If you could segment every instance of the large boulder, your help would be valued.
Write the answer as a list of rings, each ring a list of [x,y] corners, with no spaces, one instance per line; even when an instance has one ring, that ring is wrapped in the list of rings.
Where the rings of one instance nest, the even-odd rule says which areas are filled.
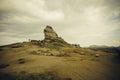
[[[44,30],[45,39],[53,39],[58,38],[58,36],[56,32],[55,32],[51,26],[46,26],[46,28]]]

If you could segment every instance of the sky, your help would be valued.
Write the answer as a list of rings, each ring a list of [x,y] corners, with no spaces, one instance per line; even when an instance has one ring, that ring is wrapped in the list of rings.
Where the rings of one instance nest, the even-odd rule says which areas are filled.
[[[46,25],[52,26],[59,36],[69,43],[74,44],[80,44],[81,46],[98,45],[99,45],[120,46],[120,0],[0,0],[0,45],[11,44],[9,43],[28,41],[28,39],[39,40],[40,40],[44,39],[44,35],[43,30],[44,29]]]

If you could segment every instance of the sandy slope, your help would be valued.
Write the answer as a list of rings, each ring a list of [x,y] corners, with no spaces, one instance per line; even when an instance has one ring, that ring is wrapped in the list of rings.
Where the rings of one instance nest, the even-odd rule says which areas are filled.
[[[96,57],[92,55],[90,55],[68,56],[65,57],[64,55],[63,57],[49,56],[41,55],[31,54],[31,50],[32,51],[47,50],[44,48],[39,48],[39,47],[34,45],[30,46],[26,46],[19,48],[14,48],[6,47],[1,51],[0,52],[0,63],[9,64],[9,66],[5,68],[0,69],[0,72],[5,72],[13,74],[20,73],[18,72],[24,71],[28,73],[39,73],[47,71],[50,71],[57,72],[55,73],[61,77],[66,78],[64,77],[70,78],[73,80],[120,80],[120,64],[117,62],[113,61],[113,55],[103,55],[99,57]],[[19,59],[24,59],[25,61],[25,63],[21,64],[19,63]],[[53,53],[55,52],[54,50]]]

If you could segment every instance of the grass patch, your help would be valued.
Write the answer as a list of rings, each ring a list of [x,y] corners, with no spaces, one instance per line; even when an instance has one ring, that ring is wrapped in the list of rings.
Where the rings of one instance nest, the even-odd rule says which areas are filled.
[[[61,54],[57,54],[56,57],[69,57],[71,56],[67,53],[59,53]]]

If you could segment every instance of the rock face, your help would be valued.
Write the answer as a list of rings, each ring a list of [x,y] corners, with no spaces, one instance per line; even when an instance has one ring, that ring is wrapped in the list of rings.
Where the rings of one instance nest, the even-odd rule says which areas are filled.
[[[63,47],[70,47],[71,45],[65,41],[60,37],[58,36],[56,32],[55,32],[51,26],[46,26],[45,30],[44,28],[44,34],[45,36],[44,41],[43,39],[40,43],[41,46],[46,47],[52,48]]]
[[[54,39],[58,38],[58,36],[56,32],[55,32],[51,26],[46,26],[46,28],[44,30],[45,39]]]

